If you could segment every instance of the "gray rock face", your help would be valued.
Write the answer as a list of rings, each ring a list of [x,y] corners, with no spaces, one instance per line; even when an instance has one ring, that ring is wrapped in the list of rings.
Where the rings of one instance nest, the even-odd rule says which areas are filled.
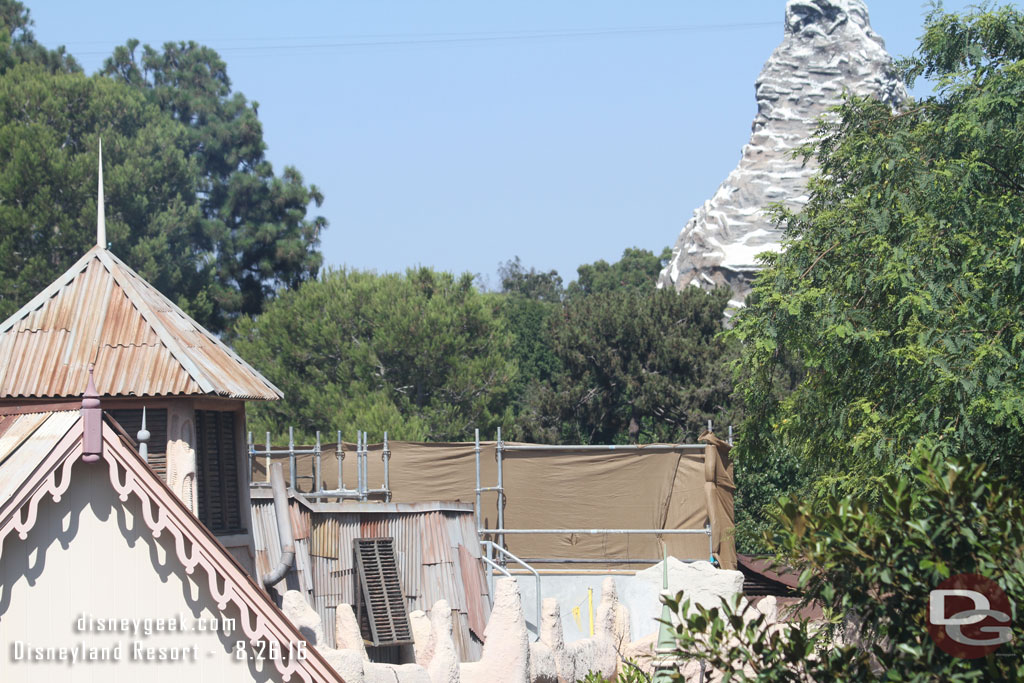
[[[658,286],[684,287],[694,285],[706,288],[728,284],[734,291],[733,301],[741,304],[759,267],[754,256],[762,251],[780,251],[782,234],[763,213],[766,206],[779,201],[794,209],[807,201],[806,182],[816,168],[812,159],[805,166],[800,158],[792,159],[792,152],[810,137],[820,116],[840,101],[845,90],[861,96],[875,96],[894,105],[906,96],[903,86],[891,71],[891,59],[881,38],[870,28],[866,4],[861,0],[789,0],[786,6],[784,38],[763,67],[754,87],[758,106],[749,143],[744,146],[739,164],[718,188],[713,197],[698,208],[681,233],[673,249],[673,258],[660,275]]]

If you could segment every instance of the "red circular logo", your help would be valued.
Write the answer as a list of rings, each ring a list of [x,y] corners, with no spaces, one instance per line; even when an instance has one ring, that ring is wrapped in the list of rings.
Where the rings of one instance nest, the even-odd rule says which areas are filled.
[[[969,659],[983,657],[1012,639],[1010,602],[1003,590],[992,580],[976,574],[959,574],[945,580],[929,595],[928,626],[930,636],[939,648],[952,656]]]

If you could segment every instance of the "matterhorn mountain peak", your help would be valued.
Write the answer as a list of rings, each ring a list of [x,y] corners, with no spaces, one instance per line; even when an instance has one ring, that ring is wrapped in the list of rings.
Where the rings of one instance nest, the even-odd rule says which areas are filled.
[[[788,0],[782,41],[769,57],[754,85],[757,107],[750,140],[742,149],[740,161],[709,200],[697,209],[675,242],[672,259],[660,275],[659,286],[710,288],[726,284],[734,290],[733,304],[741,305],[760,266],[755,256],[761,252],[781,250],[782,233],[765,214],[765,207],[778,202],[796,210],[807,201],[806,183],[817,167],[813,160],[794,158],[793,151],[805,143],[815,130],[819,118],[840,102],[844,93],[877,97],[894,106],[906,96],[904,87],[893,72],[892,59],[885,49],[883,40],[871,29],[866,4],[861,0]]]

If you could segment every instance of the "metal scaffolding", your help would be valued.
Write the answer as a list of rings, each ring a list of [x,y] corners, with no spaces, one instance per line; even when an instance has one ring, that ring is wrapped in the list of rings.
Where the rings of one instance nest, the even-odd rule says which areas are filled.
[[[325,488],[321,473],[322,456],[321,433],[317,430],[315,446],[309,449],[295,448],[293,428],[289,427],[288,448],[273,449],[270,433],[266,432],[264,449],[259,449],[255,446],[252,432],[248,433],[249,486],[268,487],[270,465],[273,459],[288,459],[290,472],[289,485],[292,490],[296,490],[297,479],[302,478],[312,479],[311,490],[303,495],[315,500],[331,499],[367,501],[373,499],[389,502],[392,497],[389,472],[390,452],[387,432],[384,433],[382,456],[384,464],[384,479],[382,488],[368,488],[368,462],[369,452],[367,431],[357,431],[356,456],[357,485],[355,489],[345,488],[343,477],[343,466],[345,455],[341,432],[337,431],[336,455],[338,472],[336,489]],[[297,476],[296,458],[300,455],[312,455],[314,459],[314,475]],[[251,481],[255,459],[261,456],[265,458],[267,480],[263,482]]]

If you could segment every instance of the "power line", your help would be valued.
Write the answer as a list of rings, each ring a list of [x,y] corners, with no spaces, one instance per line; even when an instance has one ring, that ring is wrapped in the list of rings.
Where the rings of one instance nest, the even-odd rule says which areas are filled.
[[[397,46],[438,45],[549,40],[554,39],[605,37],[661,33],[710,32],[724,32],[771,27],[778,27],[778,22],[736,23],[658,27],[642,27],[578,30],[524,31],[460,34],[424,34],[416,36],[408,35],[357,35],[346,38],[333,36],[267,39],[227,38],[208,42],[241,41],[247,40],[304,41],[329,40],[333,42],[306,42],[233,46],[223,46],[216,48],[219,52],[268,51],[276,52],[321,49],[367,48]],[[108,54],[108,51],[71,51],[75,54],[90,55]],[[89,45],[99,41],[89,41]]]

